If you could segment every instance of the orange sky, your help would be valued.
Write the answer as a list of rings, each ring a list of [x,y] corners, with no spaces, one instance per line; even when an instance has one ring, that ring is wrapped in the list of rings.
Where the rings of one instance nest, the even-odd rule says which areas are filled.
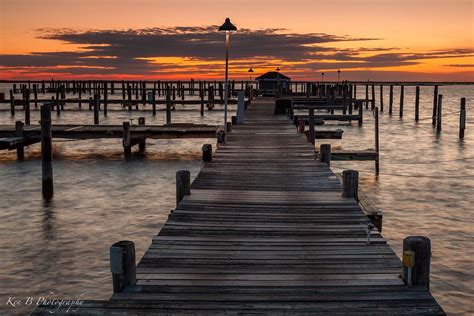
[[[67,43],[62,40],[40,39],[38,29],[69,29],[74,31],[143,29],[156,27],[195,26],[218,25],[228,15],[239,28],[255,30],[270,28],[285,28],[284,33],[319,33],[356,38],[370,38],[379,40],[332,42],[313,44],[333,51],[364,48],[385,49],[384,54],[428,54],[434,51],[463,51],[432,58],[412,59],[410,63],[389,63],[375,67],[371,65],[346,66],[343,71],[347,79],[363,80],[372,79],[387,79],[395,75],[394,80],[429,80],[474,81],[474,0],[421,0],[417,1],[399,0],[342,0],[320,1],[302,0],[218,1],[202,0],[198,1],[122,0],[104,0],[100,1],[84,0],[0,0],[0,53],[1,79],[28,77],[102,77],[98,72],[88,74],[84,69],[88,67],[85,62],[80,72],[75,69],[68,69],[68,64],[55,65],[49,61],[45,61],[45,65],[35,64],[36,72],[28,72],[28,64],[12,66],[13,56],[42,52],[77,52],[83,45]],[[238,62],[231,67],[231,77],[246,76],[246,69],[253,66],[256,74],[278,67],[298,78],[318,78],[321,71],[333,74],[346,60],[317,57],[318,66],[304,67],[308,56],[268,58],[263,62],[250,56],[241,57],[237,56]],[[157,70],[156,74],[144,73],[142,77],[173,78],[190,79],[185,70],[193,72],[210,62],[203,55],[192,60],[176,56],[165,56],[158,54],[143,56],[149,70]],[[106,76],[141,78],[140,72],[131,73],[115,64]],[[201,76],[219,78],[222,74],[220,61],[213,59],[214,70],[209,69]],[[364,51],[357,54],[359,58],[374,56],[377,52]],[[161,62],[166,57],[166,71],[160,71]],[[171,67],[168,63],[176,63],[176,68]],[[197,73],[191,73],[194,78],[200,77]],[[327,68],[319,63],[328,63]],[[162,47],[155,47],[158,53]],[[231,37],[240,36],[238,32]],[[194,56],[191,50],[189,56]]]

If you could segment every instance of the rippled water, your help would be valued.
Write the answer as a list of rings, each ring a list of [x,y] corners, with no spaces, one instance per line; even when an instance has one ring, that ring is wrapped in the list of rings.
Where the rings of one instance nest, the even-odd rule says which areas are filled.
[[[205,143],[215,143],[215,139],[175,140],[148,140],[145,156],[135,154],[131,161],[123,161],[121,140],[112,140],[72,141],[54,140],[54,168],[55,196],[51,204],[45,204],[41,197],[41,170],[39,144],[33,145],[26,149],[26,161],[17,163],[15,152],[0,152],[0,185],[2,194],[0,198],[0,238],[2,242],[0,268],[0,314],[26,313],[30,307],[7,308],[5,304],[11,295],[19,298],[44,296],[54,291],[56,297],[75,298],[83,294],[83,298],[107,299],[111,293],[111,281],[108,263],[108,248],[113,242],[126,239],[136,241],[137,258],[141,257],[175,205],[174,176],[178,169],[190,169],[193,178],[200,170],[201,145]],[[332,162],[332,169],[338,172],[349,167],[361,170],[362,186],[377,207],[384,212],[383,235],[400,255],[403,237],[410,235],[426,235],[432,238],[432,257],[431,289],[438,302],[452,315],[474,313],[473,215],[474,205],[474,114],[470,108],[474,95],[472,86],[440,86],[439,93],[443,94],[443,131],[438,135],[431,125],[432,87],[421,87],[421,119],[419,123],[414,122],[414,87],[405,87],[405,118],[398,118],[398,88],[395,89],[394,116],[389,116],[386,110],[380,117],[381,157],[381,174],[377,177],[374,173],[373,162]],[[321,129],[343,128],[344,132],[343,141],[331,141],[334,147],[365,149],[373,147],[373,119],[367,111],[364,126],[328,124]],[[173,122],[220,123],[223,117],[223,111],[206,111],[204,118],[199,115],[198,106],[177,106],[177,111],[173,112]],[[101,115],[101,122],[119,124],[130,117],[146,116],[148,124],[163,123],[164,113],[160,111],[155,119],[150,112],[135,112],[110,111],[106,121]],[[94,117],[90,111],[65,111],[59,119],[53,114],[54,121],[64,123],[91,123]],[[460,97],[467,97],[468,121],[465,140],[458,140],[459,106]],[[0,124],[13,124],[15,120],[24,118],[20,112],[12,119],[8,111],[0,112]],[[38,121],[38,112],[32,112],[32,122]],[[388,88],[384,91],[386,108],[388,103]],[[358,93],[362,99],[366,91],[360,87]]]

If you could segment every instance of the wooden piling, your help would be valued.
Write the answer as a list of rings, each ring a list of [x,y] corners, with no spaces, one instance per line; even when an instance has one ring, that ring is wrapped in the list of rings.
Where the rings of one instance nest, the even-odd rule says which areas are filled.
[[[354,170],[344,170],[342,174],[343,180],[343,186],[342,197],[345,198],[353,198],[358,201],[358,179],[359,175],[358,171]]]
[[[375,162],[375,171],[378,176],[380,170],[379,157],[380,148],[379,147],[379,114],[378,107],[375,107],[374,111],[375,121],[375,149],[376,153]]]
[[[167,86],[166,95],[166,124],[171,124],[171,99],[170,90],[170,86]]]
[[[442,101],[443,95],[441,94],[439,95],[438,96],[438,101],[437,111],[436,122],[436,128],[437,132],[440,132],[442,128]]]
[[[420,87],[418,86],[416,86],[415,99],[415,121],[418,122],[419,120],[419,103],[420,91]]]
[[[30,111],[30,90],[28,89],[26,89],[24,95],[24,103],[25,119],[25,123],[26,125],[30,125],[30,116],[31,118]]]
[[[462,97],[464,98],[461,98],[460,109],[460,115],[459,134],[459,138],[462,139],[464,138],[465,129],[466,125],[466,98]]]
[[[176,172],[176,202],[177,204],[182,200],[185,195],[190,195],[190,172],[187,170],[180,170]]]
[[[433,104],[432,117],[432,125],[435,126],[436,124],[437,117],[438,99],[438,85],[435,85],[434,88]]]
[[[212,148],[212,144],[204,144],[202,147],[202,158],[203,162],[211,162],[212,160],[212,153],[213,155]]]
[[[94,125],[99,125],[99,105],[100,101],[99,96],[98,94],[94,94],[93,106],[94,116]]]
[[[110,269],[112,274],[113,286],[113,292],[118,293],[122,292],[126,287],[135,285],[136,281],[136,270],[135,247],[134,243],[131,241],[120,241],[112,245],[110,249]]]
[[[330,166],[331,156],[331,144],[321,144],[320,147],[320,161],[327,164],[329,166]]]
[[[124,121],[122,126],[123,132],[123,139],[122,139],[124,150],[124,155],[126,159],[130,159],[132,155],[131,150],[131,139],[130,122],[126,121]]]
[[[429,237],[419,236],[409,236],[404,239],[403,244],[403,279],[408,285],[425,287],[429,291],[430,275],[431,245]]]
[[[151,99],[152,105],[152,115],[155,116],[156,116],[156,90],[157,89],[153,88],[152,93],[152,101]]]
[[[371,86],[371,109],[372,111],[375,107],[375,86],[373,83]]]
[[[16,121],[15,123],[16,137],[20,137],[23,138],[24,124],[22,121]],[[24,146],[22,145],[18,145],[17,150],[17,159],[21,161],[22,160],[24,160]]]
[[[53,169],[52,160],[53,156],[52,149],[52,139],[51,116],[51,103],[41,105],[41,122],[40,120],[41,128],[41,147],[42,169],[42,194],[45,200],[50,200],[53,196],[54,191],[53,188]]]
[[[404,103],[404,85],[401,85],[400,88],[400,104],[399,113],[399,117],[403,117]]]
[[[145,139],[141,139],[138,144],[139,146],[139,152],[141,153],[145,153],[146,143]],[[141,126],[145,126],[145,117],[139,117],[138,120],[138,125]]]
[[[361,102],[359,100],[358,105],[359,118],[358,121],[358,126],[362,126],[363,124],[363,106]]]
[[[15,100],[14,93],[11,89],[10,92],[10,110],[11,116],[15,116]]]
[[[311,107],[309,109],[309,132],[308,141],[314,145],[315,143],[315,122],[314,113],[314,109],[315,108]]]
[[[384,105],[383,94],[383,85],[380,85],[380,112],[383,112]]]
[[[390,85],[389,94],[389,115],[392,115],[393,105],[393,85]]]

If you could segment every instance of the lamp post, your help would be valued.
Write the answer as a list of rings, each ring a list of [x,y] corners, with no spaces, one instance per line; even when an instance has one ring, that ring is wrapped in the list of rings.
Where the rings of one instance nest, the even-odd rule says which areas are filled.
[[[322,81],[323,83],[324,81],[324,72],[321,73]]]
[[[340,81],[340,72],[341,74],[340,68],[337,72],[338,80],[338,84]]]
[[[229,18],[226,18],[224,24],[221,25],[218,29],[218,31],[224,31],[226,35],[226,53],[225,76],[225,86],[224,109],[224,142],[228,141],[227,140],[227,119],[228,97],[228,57],[229,47],[230,33],[231,31],[235,31],[237,30],[236,26],[231,23]]]
[[[252,81],[252,73],[254,72],[252,68],[249,68],[248,72],[249,74],[249,81]]]

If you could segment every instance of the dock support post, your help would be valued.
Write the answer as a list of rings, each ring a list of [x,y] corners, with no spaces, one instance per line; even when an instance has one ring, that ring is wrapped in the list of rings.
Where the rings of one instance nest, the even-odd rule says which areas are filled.
[[[153,88],[152,93],[152,115],[155,116],[156,116],[156,90],[157,89]]]
[[[212,144],[204,144],[202,148],[202,158],[203,162],[211,162],[212,160]]]
[[[353,198],[358,201],[358,181],[359,175],[358,171],[354,170],[344,170],[342,174],[343,178],[343,186],[342,197],[345,198]]]
[[[176,202],[177,204],[182,200],[185,195],[190,195],[190,174],[189,170],[180,170],[176,172]]]
[[[320,161],[327,164],[329,166],[330,166],[331,156],[331,144],[321,144],[320,147]]]
[[[358,111],[359,113],[358,126],[362,126],[363,124],[363,107],[361,102],[358,102]]]
[[[166,95],[166,124],[171,124],[171,101],[170,88],[171,87],[167,86]]]
[[[200,115],[203,116],[204,116],[204,93],[203,89],[199,89],[200,103]]]
[[[403,280],[409,285],[418,286],[422,286],[429,290],[430,274],[431,244],[429,237],[419,236],[409,236],[404,239],[403,244]]]
[[[373,83],[371,86],[371,110],[373,110],[375,106],[375,86]]]
[[[383,112],[384,105],[383,94],[383,86],[381,83],[380,88],[380,112]]]
[[[126,159],[130,159],[132,155],[131,152],[131,139],[130,122],[125,121],[124,123],[123,121],[123,139],[124,155]]]
[[[393,111],[393,85],[390,85],[389,94],[389,115],[392,115]]]
[[[23,131],[24,125],[22,121],[16,121],[15,123],[16,137],[20,137],[23,138]],[[21,161],[22,160],[24,160],[24,147],[23,145],[19,145],[17,148],[17,159]]]
[[[400,88],[400,104],[399,113],[399,117],[403,117],[404,98],[404,85],[401,85]]]
[[[460,110],[460,121],[459,134],[459,138],[462,139],[464,138],[464,134],[466,123],[466,99],[464,96],[462,99],[461,97]]]
[[[15,99],[14,94],[12,90],[10,90],[10,108],[11,116],[15,116]]]
[[[442,128],[442,101],[443,95],[439,94],[441,95],[438,95],[438,104],[437,109],[436,124],[436,128],[437,132],[440,132]]]
[[[416,86],[415,104],[415,121],[418,122],[419,120],[419,105],[420,87],[418,86]]]
[[[369,97],[369,86],[370,85],[366,84],[365,89],[365,103],[366,109],[368,109]]]
[[[432,117],[432,125],[435,126],[436,124],[437,113],[438,103],[438,85],[435,85],[434,88],[433,104]]]
[[[108,112],[108,94],[107,81],[105,81],[104,85],[105,85],[103,93],[103,112],[104,116],[107,116]]]
[[[53,158],[52,149],[52,140],[51,117],[51,104],[45,104],[41,106],[41,147],[42,169],[42,194],[45,200],[49,200],[52,198],[54,190],[53,189],[53,175],[52,156]]]
[[[139,152],[144,154],[146,146],[146,142],[145,138],[141,140],[140,140],[138,144],[139,146]],[[145,126],[145,117],[139,117],[138,120],[138,125],[141,126]]]
[[[99,96],[98,94],[94,94],[93,106],[94,114],[94,125],[99,125],[99,107],[100,101]]]
[[[26,89],[24,95],[24,101],[25,119],[25,123],[26,125],[30,125],[30,90],[28,89]]]
[[[378,176],[380,170],[379,159],[380,155],[379,154],[380,147],[379,149],[379,113],[378,108],[377,106],[374,110],[375,122],[375,149],[376,153],[375,162],[375,171]]]
[[[309,142],[313,144],[314,146],[315,142],[315,131],[314,112],[314,108],[310,107],[309,110]]]
[[[136,270],[135,247],[134,243],[131,241],[120,241],[113,244],[110,249],[110,268],[112,273],[113,287],[113,293],[118,293],[122,292],[125,287],[135,285],[136,281]]]

